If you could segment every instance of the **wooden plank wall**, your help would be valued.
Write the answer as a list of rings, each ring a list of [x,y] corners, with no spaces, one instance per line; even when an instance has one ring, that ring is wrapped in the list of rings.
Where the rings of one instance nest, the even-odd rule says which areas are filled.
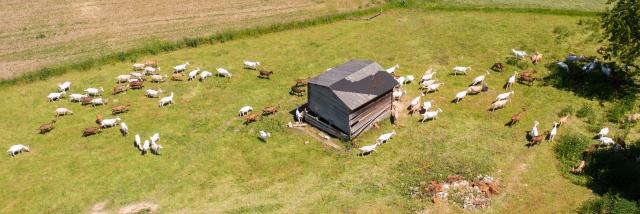
[[[342,102],[330,89],[326,87],[313,84],[308,84],[308,106],[309,110],[313,112],[320,117],[326,121],[331,125],[335,126],[343,132],[348,133],[350,132],[349,119],[349,109]]]
[[[355,133],[359,133],[368,126],[369,126],[379,118],[382,114],[390,112],[391,108],[392,100],[392,93],[390,92],[367,104],[354,112],[350,116],[350,132],[353,136]]]
[[[320,119],[319,118],[308,113],[304,115],[304,121],[332,136],[337,137],[344,140],[349,140],[349,136],[339,130],[324,122]]]

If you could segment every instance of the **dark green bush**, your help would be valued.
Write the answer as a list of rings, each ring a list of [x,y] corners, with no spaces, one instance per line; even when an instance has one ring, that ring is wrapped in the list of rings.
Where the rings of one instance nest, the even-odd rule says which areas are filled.
[[[559,118],[560,117],[562,117],[568,115],[574,114],[574,110],[573,106],[569,105],[565,107],[558,113]]]
[[[614,105],[608,112],[607,117],[610,122],[619,123],[623,122],[627,114],[634,109],[634,107],[636,104],[636,96],[633,94],[629,94],[620,99],[620,100],[616,101]]]
[[[625,214],[640,213],[640,209],[638,205],[638,202],[624,198],[620,194],[609,191],[606,194],[599,198],[585,202],[579,211],[579,213],[587,214],[588,213],[593,213],[600,214],[598,213],[617,214]]]
[[[589,103],[584,103],[580,109],[576,112],[576,116],[580,118],[590,118],[594,116],[591,116],[595,114],[594,111],[595,110],[592,105],[588,104]]]

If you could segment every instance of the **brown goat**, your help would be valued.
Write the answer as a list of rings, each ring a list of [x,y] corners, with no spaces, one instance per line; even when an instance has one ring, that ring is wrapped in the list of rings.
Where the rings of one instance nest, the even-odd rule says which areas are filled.
[[[128,90],[128,87],[125,85],[117,85],[113,87],[112,95],[114,95],[124,92]]]
[[[99,127],[88,127],[90,128],[85,128],[83,131],[82,135],[83,137],[87,137],[93,135],[94,135],[101,132],[101,128]]]
[[[116,106],[112,107],[112,114],[115,115],[122,113],[128,112],[129,110],[130,105],[118,105],[120,106]]]
[[[537,73],[537,71],[532,69],[533,70],[530,70],[522,71],[520,74],[521,77],[526,76],[532,76],[532,75]]]
[[[49,123],[47,123],[42,125],[37,129],[39,130],[39,134],[44,134],[51,131],[53,128],[54,130],[54,126],[53,126],[56,121],[57,120],[53,120]]]
[[[566,115],[565,116],[560,118],[559,121],[559,125],[562,126],[568,122],[568,119],[570,115],[568,114]]]
[[[274,74],[273,73],[273,71],[271,71],[259,70],[259,76],[257,77],[265,79],[270,79],[270,75]]]
[[[97,123],[95,124],[101,124],[102,120],[103,120],[103,116],[101,115],[97,115],[96,118],[95,122]]]
[[[586,161],[585,160],[581,160],[579,164],[579,165],[574,168],[571,169],[570,172],[576,174],[582,174],[584,170],[586,163]]]
[[[171,79],[173,81],[183,81],[184,74],[182,73],[173,73]]]
[[[271,107],[267,107],[263,109],[262,114],[264,116],[276,113],[277,111],[278,113],[278,110],[279,106],[269,106]]]
[[[501,63],[496,63],[492,65],[490,69],[496,71],[501,71],[499,72],[503,71],[504,67],[505,66]]]
[[[307,79],[296,79],[296,84],[294,85],[298,87],[302,86],[306,86],[307,84]]]
[[[518,80],[521,82],[526,82],[528,86],[532,86],[534,82],[537,79],[531,76],[525,76],[521,75]]]
[[[522,110],[518,113],[514,115],[511,118],[511,122],[510,120],[509,126],[515,125],[517,123],[521,120],[523,116],[526,111],[526,108],[522,108]]]
[[[145,66],[156,68],[158,68],[158,62],[155,60],[148,60],[145,62]]]
[[[543,55],[541,53],[537,52],[535,52],[537,53],[532,55],[531,54],[530,59],[535,66],[537,64],[540,63],[543,58]]]
[[[88,97],[84,97],[80,99],[80,101],[82,105],[86,105],[91,104],[91,103],[93,99],[93,97],[87,96]]]
[[[129,83],[129,87],[132,89],[142,89],[144,87],[143,82],[144,81],[135,81],[137,82],[133,82]]]
[[[303,96],[306,91],[307,90],[302,87],[298,86],[292,86],[291,89],[290,94],[299,96]]]
[[[546,134],[542,134],[542,135],[535,136],[531,138],[531,143],[530,141],[529,146],[533,146],[537,144],[543,143],[545,138]]]
[[[244,117],[245,121],[244,123],[247,125],[253,122],[256,122],[259,118],[259,116],[261,116],[256,113],[252,113],[248,115],[247,115]]]

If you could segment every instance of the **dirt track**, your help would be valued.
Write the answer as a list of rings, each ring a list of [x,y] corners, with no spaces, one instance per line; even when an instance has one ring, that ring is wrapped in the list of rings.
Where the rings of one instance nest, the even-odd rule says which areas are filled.
[[[109,0],[73,1],[51,0],[27,1],[7,0],[0,9],[0,52],[0,80],[26,71],[30,71],[49,65],[75,61],[88,57],[93,57],[116,50],[124,50],[143,43],[150,39],[164,39],[173,40],[190,37],[207,35],[227,29],[252,27],[258,25],[312,17],[329,13],[355,9],[371,5],[364,0],[214,0],[177,1],[157,0],[139,1]]]

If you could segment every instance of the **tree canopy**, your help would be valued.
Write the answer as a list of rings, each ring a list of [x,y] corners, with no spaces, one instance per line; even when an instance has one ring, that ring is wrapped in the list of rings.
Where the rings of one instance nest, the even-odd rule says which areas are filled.
[[[608,59],[616,59],[625,64],[632,65],[637,65],[637,61],[640,57],[640,0],[610,0],[606,3],[613,6],[602,16],[601,23],[604,33],[604,37],[608,42],[604,56]]]

